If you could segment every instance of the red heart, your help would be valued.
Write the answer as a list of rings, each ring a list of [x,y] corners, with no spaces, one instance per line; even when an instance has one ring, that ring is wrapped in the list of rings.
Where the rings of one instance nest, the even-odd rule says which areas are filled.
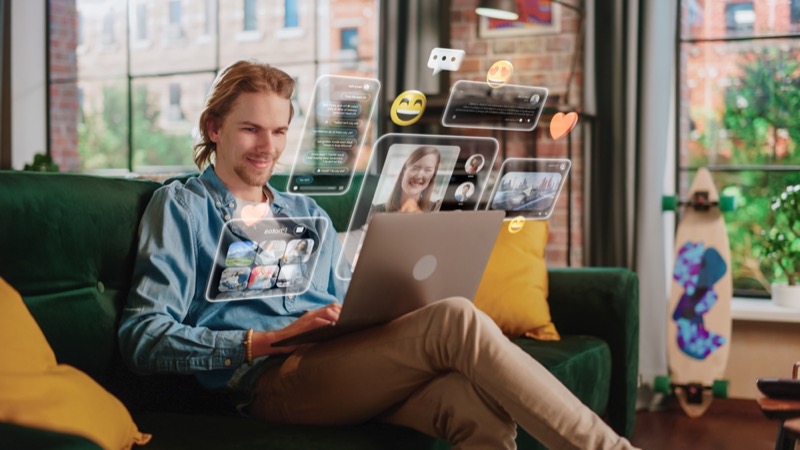
[[[559,112],[554,115],[550,123],[550,132],[553,139],[556,140],[568,134],[576,126],[578,119],[578,114],[575,112],[570,112],[566,114]]]
[[[266,214],[268,206],[267,203],[260,203],[256,205],[247,205],[243,207],[241,213],[241,217],[246,226],[250,226],[257,222]]]

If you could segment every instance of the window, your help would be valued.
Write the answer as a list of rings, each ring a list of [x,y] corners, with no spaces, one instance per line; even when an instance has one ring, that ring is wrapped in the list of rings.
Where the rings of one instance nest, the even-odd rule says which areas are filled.
[[[181,0],[170,0],[169,4],[168,23],[168,37],[171,39],[181,39],[184,35],[181,22],[182,22],[182,7]]]
[[[795,25],[800,24],[800,0],[791,0],[790,5],[790,18],[791,24]]]
[[[298,0],[285,0],[284,3],[285,10],[284,17],[284,28],[295,28],[299,26],[299,19]]]
[[[256,5],[256,0],[244,0],[244,5],[243,3],[244,10],[243,31],[253,31],[257,30]]]
[[[712,2],[680,0],[679,81],[677,147],[677,190],[684,197],[698,167],[709,167],[720,194],[735,197],[736,211],[724,213],[730,238],[735,295],[741,296],[768,296],[771,283],[783,279],[780,269],[765,258],[768,246],[761,232],[771,220],[770,200],[780,194],[786,186],[800,184],[800,119],[796,105],[800,103],[800,32],[793,26],[797,1],[792,0],[792,9],[786,7],[789,2],[728,2],[723,10]]]
[[[357,28],[343,28],[340,32],[340,44],[342,50],[351,50],[357,52],[358,48],[358,44],[359,36]]]
[[[75,0],[76,9],[49,8],[52,23],[74,23],[85,31],[86,46],[79,51],[77,32],[74,43],[66,45],[66,54],[73,46],[75,55],[65,55],[74,65],[50,64],[48,76],[49,91],[63,94],[51,96],[48,106],[50,117],[50,153],[63,171],[87,171],[107,173],[184,171],[195,170],[191,149],[197,135],[197,123],[208,90],[220,69],[239,59],[256,59],[280,67],[298,81],[292,101],[297,115],[291,126],[280,170],[289,170],[304,124],[302,118],[319,75],[330,74],[376,78],[378,62],[372,46],[362,50],[356,65],[346,66],[336,55],[328,54],[328,46],[340,42],[339,29],[329,26],[332,21],[364,24],[359,29],[363,38],[375,43],[378,37],[378,1],[358,3],[367,7],[352,8],[353,0],[330,0],[328,7],[313,11],[320,28],[288,39],[265,32],[263,39],[241,40],[242,26],[257,32],[257,17],[269,17],[280,25],[274,1],[242,0],[237,8],[226,8],[224,0],[127,0]],[[140,38],[159,39],[171,29],[183,30],[181,45],[142,45]],[[299,25],[299,2],[285,2],[293,22]],[[51,47],[65,44],[53,33]],[[115,42],[113,51],[102,45],[103,41]],[[188,20],[196,21],[196,26],[188,26]],[[54,14],[72,15],[63,18]]]

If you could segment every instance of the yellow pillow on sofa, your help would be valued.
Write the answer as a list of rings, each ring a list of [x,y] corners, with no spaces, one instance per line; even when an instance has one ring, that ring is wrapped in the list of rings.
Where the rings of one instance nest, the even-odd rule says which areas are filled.
[[[476,306],[490,316],[506,335],[513,337],[525,336],[542,340],[559,340],[560,337],[551,319],[548,301],[548,276],[544,257],[548,234],[548,221],[527,220],[521,230],[515,233],[509,232],[508,221],[504,222],[481,280],[474,302]]]
[[[96,443],[106,450],[129,449],[135,444],[143,445],[150,440],[150,435],[139,432],[126,407],[116,398],[87,375],[74,367],[57,363],[54,354],[41,330],[16,291],[0,277],[0,342],[4,343],[0,348],[0,400],[0,421],[65,433],[82,436]]]

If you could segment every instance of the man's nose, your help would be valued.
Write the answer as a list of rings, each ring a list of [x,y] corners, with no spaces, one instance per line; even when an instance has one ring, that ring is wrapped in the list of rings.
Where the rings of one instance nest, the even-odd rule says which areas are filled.
[[[272,133],[261,133],[257,142],[257,147],[259,151],[272,154],[276,152],[275,142],[271,134]]]

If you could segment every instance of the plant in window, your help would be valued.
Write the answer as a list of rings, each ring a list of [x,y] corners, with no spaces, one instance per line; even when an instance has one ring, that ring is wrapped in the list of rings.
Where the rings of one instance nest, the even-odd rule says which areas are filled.
[[[772,288],[773,300],[780,304],[788,306],[800,306],[800,252],[800,184],[788,186],[771,204],[771,214],[769,227],[762,231],[762,241],[764,248],[764,258],[769,265],[776,277],[786,278],[788,286],[773,282]],[[786,298],[787,294],[795,297]],[[793,295],[788,293],[794,291]]]

